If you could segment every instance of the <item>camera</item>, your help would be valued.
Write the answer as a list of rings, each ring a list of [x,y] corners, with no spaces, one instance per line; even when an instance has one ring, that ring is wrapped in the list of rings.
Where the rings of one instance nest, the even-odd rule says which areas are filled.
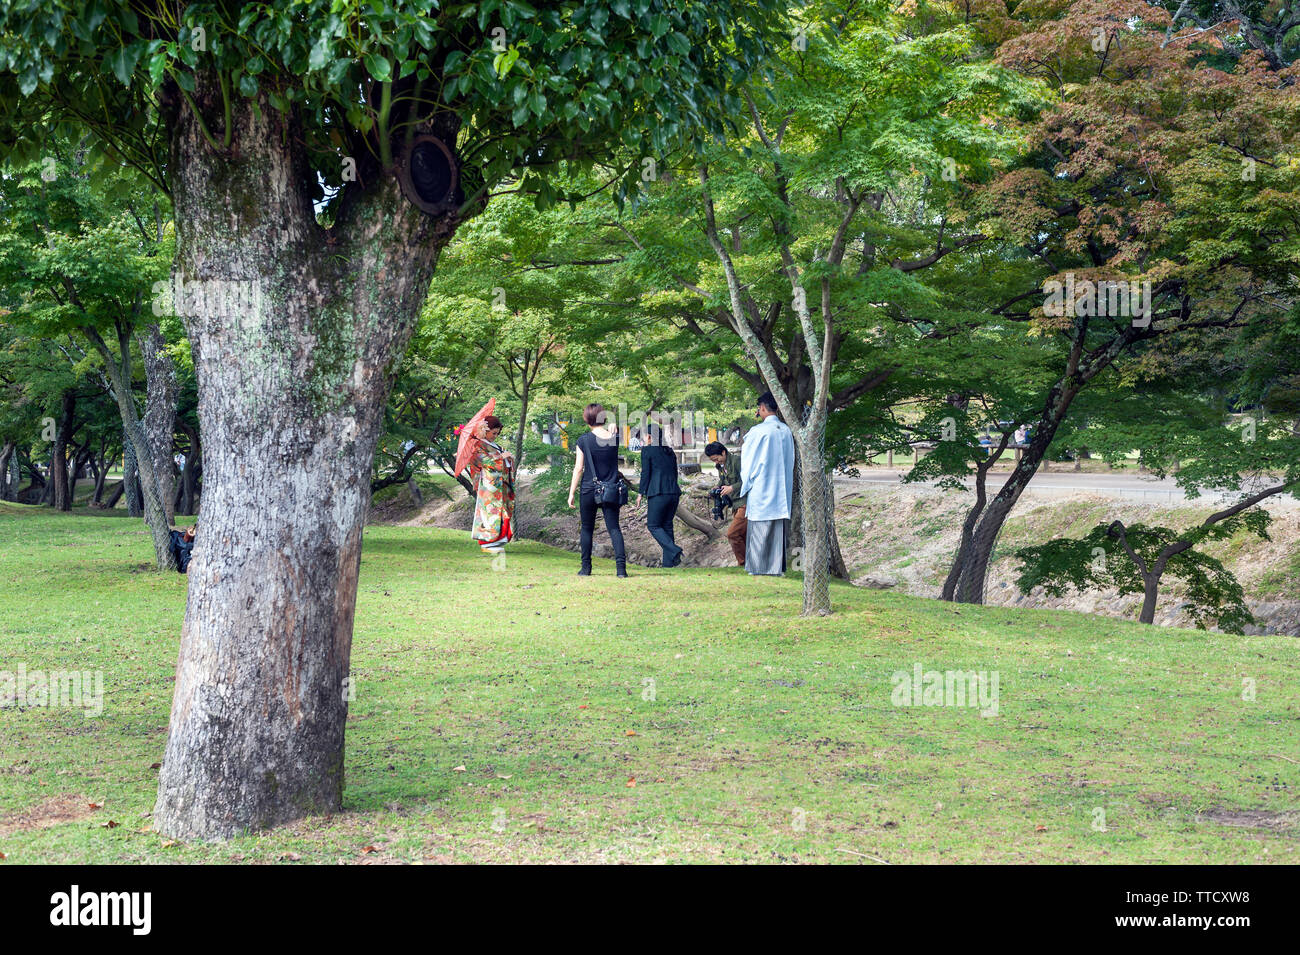
[[[723,521],[725,509],[731,507],[732,503],[732,499],[729,495],[724,495],[721,490],[724,485],[720,485],[709,491],[712,504],[712,518],[716,521]]]

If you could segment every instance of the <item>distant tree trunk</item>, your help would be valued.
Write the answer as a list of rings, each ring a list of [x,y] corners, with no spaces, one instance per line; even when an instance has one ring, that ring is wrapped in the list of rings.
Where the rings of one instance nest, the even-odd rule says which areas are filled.
[[[105,448],[106,441],[102,437],[98,454],[91,458],[92,471],[95,479],[94,488],[90,503],[96,507],[103,507],[103,494],[108,468],[108,463]]]
[[[424,503],[423,495],[413,474],[407,479],[407,486],[408,492],[415,506],[422,507]]]
[[[16,487],[12,485],[10,480],[11,468],[11,462],[16,460],[15,452],[17,444],[13,441],[7,441],[0,449],[0,501],[12,501]]]
[[[941,598],[946,601],[954,600],[958,583],[970,557],[974,538],[974,530],[987,504],[987,477],[990,470],[1003,453],[1010,439],[1011,432],[1004,432],[998,446],[976,462],[975,487],[976,500],[968,512],[963,524],[958,547],[949,572],[942,589]]]
[[[840,545],[837,522],[835,518],[836,508],[833,478],[832,474],[825,474],[824,478],[829,505],[828,509],[829,521],[830,570],[832,575],[842,580],[850,580],[850,574]]]
[[[141,508],[154,545],[157,565],[160,570],[177,568],[170,547],[170,525],[167,510],[172,502],[161,494],[153,450],[143,422],[136,419],[136,408],[130,385],[131,371],[130,331],[127,323],[118,320],[116,324],[119,351],[115,357],[98,330],[92,327],[81,329],[101,356],[124,430],[124,444],[132,453],[128,463],[127,481],[128,509],[133,502],[132,471],[139,491]],[[171,462],[169,456],[166,467],[170,470]],[[170,454],[170,430],[167,449]],[[133,509],[132,516],[138,516]]]
[[[1159,584],[1159,577],[1155,575],[1145,575],[1144,579],[1144,599],[1139,618],[1139,623],[1153,624],[1157,605]]]
[[[1062,422],[1071,403],[1078,393],[1078,386],[1058,382],[1050,392],[1042,415],[1030,443],[995,496],[975,519],[970,531],[969,543],[956,568],[957,578],[955,596],[956,602],[978,604],[984,603],[984,588],[996,541],[1007,518],[1041,464],[1045,463],[1047,450]]]
[[[197,427],[192,427],[183,419],[177,423],[181,431],[187,436],[189,447],[185,457],[185,463],[181,477],[182,493],[180,513],[187,515],[197,514],[198,486],[198,478],[202,464],[202,448]]]
[[[125,491],[126,484],[124,480],[118,482],[114,489],[104,503],[104,509],[114,509],[118,502],[122,497]]]
[[[125,491],[128,514],[132,517],[141,518],[144,514],[136,452],[133,443],[127,438],[124,452],[124,475],[123,484]]]
[[[75,504],[77,483],[83,476],[91,453],[89,447],[89,439],[85,443],[75,446],[70,457],[68,483],[70,507]]]
[[[47,468],[48,479],[43,477],[40,484],[41,492],[36,501],[39,505],[44,506],[51,505],[54,497],[55,483],[52,476],[53,471],[51,459],[51,466]],[[31,499],[30,490],[29,491],[29,500]]]
[[[70,389],[63,393],[61,400],[61,412],[51,453],[50,472],[50,482],[52,486],[51,503],[56,510],[67,511],[71,510],[71,497],[68,478],[68,466],[66,458],[67,447],[75,417],[76,401],[75,392]]]
[[[502,366],[507,375],[513,393],[520,399],[521,405],[520,417],[516,430],[514,456],[516,471],[521,467],[523,459],[524,439],[528,425],[528,413],[530,405],[532,387],[538,375],[544,358],[553,345],[543,344],[535,348],[526,350],[521,358],[517,358],[512,354],[506,356]]]
[[[175,523],[175,469],[173,455],[173,440],[178,389],[174,366],[158,323],[154,322],[145,330],[140,343],[144,361],[147,396],[143,421],[143,429],[151,452],[150,461],[158,487],[159,496],[164,505],[167,527]]]

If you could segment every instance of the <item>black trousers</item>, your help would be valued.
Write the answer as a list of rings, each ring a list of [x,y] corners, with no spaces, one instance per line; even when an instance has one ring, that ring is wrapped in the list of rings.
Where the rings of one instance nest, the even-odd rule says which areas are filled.
[[[619,507],[615,505],[608,505],[598,508],[595,502],[595,490],[581,490],[579,502],[580,507],[581,529],[580,540],[582,567],[589,567],[591,562],[594,529],[597,510],[603,511],[605,524],[612,543],[617,561],[625,561],[624,541],[619,522]]]
[[[664,494],[647,496],[647,527],[661,547],[663,567],[672,567],[684,550],[675,543],[673,522],[681,494]]]

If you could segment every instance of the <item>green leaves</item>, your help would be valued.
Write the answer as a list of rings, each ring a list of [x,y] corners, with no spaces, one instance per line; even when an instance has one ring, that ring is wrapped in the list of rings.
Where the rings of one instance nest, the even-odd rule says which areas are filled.
[[[111,52],[108,58],[108,64],[113,74],[123,86],[130,87],[135,69],[143,50],[143,43],[134,43],[128,46],[121,47]]]
[[[362,59],[369,75],[377,82],[388,82],[392,76],[392,63],[384,56],[378,53],[366,53]]]

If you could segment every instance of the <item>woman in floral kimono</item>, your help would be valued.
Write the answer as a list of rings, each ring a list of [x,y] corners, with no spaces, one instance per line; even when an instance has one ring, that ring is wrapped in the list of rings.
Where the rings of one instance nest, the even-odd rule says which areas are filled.
[[[476,499],[471,537],[480,543],[481,549],[487,553],[498,553],[513,538],[514,484],[514,458],[496,443],[502,430],[502,421],[490,413],[494,400],[463,428],[462,434],[469,433],[461,442],[464,464],[457,473],[468,467],[471,480],[475,483]],[[462,464],[462,453],[458,453],[457,464]]]

